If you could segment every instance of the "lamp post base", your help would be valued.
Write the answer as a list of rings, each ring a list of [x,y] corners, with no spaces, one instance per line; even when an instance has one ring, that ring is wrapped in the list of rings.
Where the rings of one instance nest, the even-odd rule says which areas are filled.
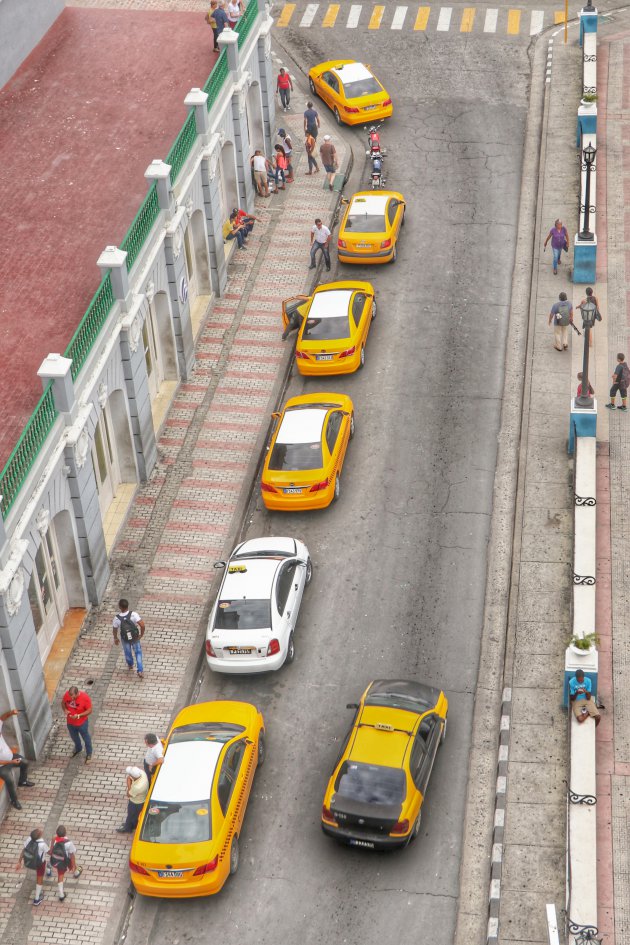
[[[569,455],[573,455],[575,448],[575,437],[596,437],[597,417],[597,400],[593,397],[593,406],[589,408],[580,407],[576,397],[571,400],[570,425],[568,444],[568,451]]]
[[[574,240],[574,249],[573,282],[581,284],[594,284],[596,280],[597,238],[593,235],[592,239],[588,241],[582,241],[576,236]]]

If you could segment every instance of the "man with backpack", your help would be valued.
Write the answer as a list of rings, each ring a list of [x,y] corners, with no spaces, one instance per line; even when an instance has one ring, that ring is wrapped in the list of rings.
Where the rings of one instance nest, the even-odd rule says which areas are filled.
[[[119,604],[119,613],[113,618],[113,636],[115,645],[119,644],[118,632],[119,632],[125,658],[129,670],[134,670],[134,654],[138,678],[143,679],[143,659],[141,641],[145,631],[145,624],[138,613],[130,610],[129,603],[126,599],[120,599]]]
[[[626,362],[624,353],[617,353],[617,365],[612,375],[612,379],[613,383],[610,390],[610,402],[605,405],[608,409],[617,409],[623,411],[627,411],[627,392],[630,385],[630,369]],[[618,391],[621,394],[622,404],[617,408],[616,403],[616,395]]]
[[[48,874],[50,876],[53,868],[57,870],[58,894],[59,901],[63,902],[66,897],[64,891],[64,878],[67,871],[72,869],[75,880],[82,874],[82,868],[76,866],[76,846],[67,836],[65,825],[59,825],[50,848]]]
[[[23,867],[36,872],[36,884],[33,905],[40,906],[43,900],[43,884],[46,867],[46,856],[50,848],[43,838],[43,829],[35,828],[31,833],[22,850],[16,868],[17,872]]]
[[[573,322],[573,308],[571,303],[567,300],[567,296],[565,292],[559,293],[559,301],[554,304],[551,309],[548,320],[550,326],[553,318],[554,330],[555,350],[562,351],[568,349],[568,333],[569,327]]]

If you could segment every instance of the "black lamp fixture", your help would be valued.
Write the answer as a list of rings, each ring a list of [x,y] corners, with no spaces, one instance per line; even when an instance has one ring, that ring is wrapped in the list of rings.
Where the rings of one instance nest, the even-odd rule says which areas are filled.
[[[584,205],[579,208],[583,213],[583,227],[581,231],[578,235],[578,239],[582,241],[592,241],[595,235],[589,230],[590,217],[590,213],[595,212],[596,207],[590,205],[590,188],[591,174],[597,151],[590,142],[583,150],[583,168],[586,172],[585,195],[585,200]]]
[[[576,407],[584,409],[594,409],[594,401],[589,392],[589,380],[588,376],[590,345],[590,332],[595,323],[595,317],[597,310],[597,304],[589,298],[580,306],[583,323],[584,344],[581,389],[581,394],[577,396],[575,401]]]

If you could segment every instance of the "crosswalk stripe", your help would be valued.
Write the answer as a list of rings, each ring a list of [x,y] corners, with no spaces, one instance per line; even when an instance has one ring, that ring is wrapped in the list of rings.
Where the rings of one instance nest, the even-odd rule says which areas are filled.
[[[362,9],[362,5],[352,5],[349,12],[346,26],[349,28],[355,28],[357,27]]]
[[[565,16],[564,9],[560,11],[554,11],[554,21],[556,25],[561,24],[565,22]]]
[[[402,29],[404,23],[408,8],[407,6],[397,6],[392,20],[391,29],[394,30],[398,30]]]
[[[484,24],[484,32],[488,33],[492,33],[496,32],[498,15],[498,9],[494,8],[495,9],[487,9]]]
[[[535,35],[541,32],[543,28],[544,18],[544,11],[536,10],[531,12],[530,29],[530,35]]]
[[[300,27],[310,27],[312,24],[317,12],[319,7],[319,3],[312,3],[307,5],[307,6],[300,22]]]
[[[417,15],[414,26],[414,30],[425,30],[427,26],[430,10],[430,6],[420,6]]]
[[[330,4],[322,22],[322,27],[327,28],[334,26],[339,12],[340,6],[339,4]]]
[[[286,3],[277,21],[276,25],[279,27],[286,27],[289,23],[294,12],[296,5],[295,3]]]
[[[442,7],[439,15],[437,27],[437,31],[448,31],[450,27],[450,24],[452,12],[452,8],[448,7]]]
[[[374,7],[368,26],[368,29],[379,29],[381,24],[385,8],[386,7],[378,5]]]
[[[508,18],[507,33],[510,35],[515,35],[519,33],[520,25],[521,11],[517,9],[510,9],[508,13]]]
[[[469,7],[463,9],[460,27],[460,32],[471,32],[473,27],[475,12],[475,7]]]

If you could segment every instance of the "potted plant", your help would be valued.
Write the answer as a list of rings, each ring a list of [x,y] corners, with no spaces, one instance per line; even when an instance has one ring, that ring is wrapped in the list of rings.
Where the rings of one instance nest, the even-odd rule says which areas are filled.
[[[582,637],[572,636],[568,643],[569,648],[577,655],[584,656],[592,649],[599,645],[600,639],[595,631],[590,632]]]
[[[596,103],[598,98],[597,93],[589,92],[583,94],[581,100],[581,106],[594,106]]]

